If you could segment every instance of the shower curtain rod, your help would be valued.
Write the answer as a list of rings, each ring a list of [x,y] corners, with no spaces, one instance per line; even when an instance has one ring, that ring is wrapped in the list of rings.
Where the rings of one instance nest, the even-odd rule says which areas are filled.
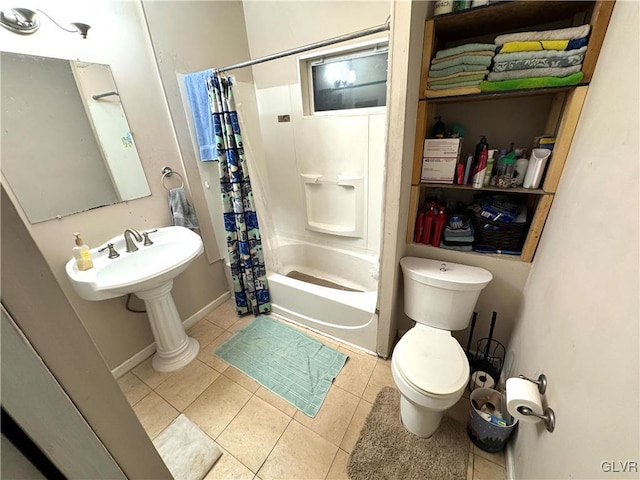
[[[325,40],[316,42],[306,45],[281,52],[269,55],[256,59],[247,61],[215,70],[217,72],[225,72],[230,70],[242,68],[269,61],[304,52],[318,48],[370,35],[372,34],[390,30],[390,17],[388,17],[384,24],[375,27],[371,27],[366,29]]]

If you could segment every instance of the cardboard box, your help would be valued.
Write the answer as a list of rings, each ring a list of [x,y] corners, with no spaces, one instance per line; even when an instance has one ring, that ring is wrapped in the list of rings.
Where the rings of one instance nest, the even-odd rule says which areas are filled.
[[[462,142],[462,138],[449,138],[447,139],[425,139],[424,144],[421,177],[421,182],[452,184],[454,179],[456,166],[461,148]]]

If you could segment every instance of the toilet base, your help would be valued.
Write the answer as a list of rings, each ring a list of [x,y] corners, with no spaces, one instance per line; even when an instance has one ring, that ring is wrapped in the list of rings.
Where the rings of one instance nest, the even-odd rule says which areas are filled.
[[[400,412],[402,423],[408,431],[417,436],[423,438],[427,438],[433,435],[440,425],[445,411],[436,411],[427,409],[413,403],[401,394],[400,407]]]

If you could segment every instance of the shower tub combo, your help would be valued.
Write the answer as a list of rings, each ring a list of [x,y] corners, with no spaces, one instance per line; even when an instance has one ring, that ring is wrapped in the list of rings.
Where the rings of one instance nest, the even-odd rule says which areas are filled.
[[[374,257],[326,246],[293,240],[280,240],[277,253],[282,266],[280,273],[268,272],[268,278],[271,297],[272,312],[280,317],[376,354],[378,318],[376,312],[378,259]]]

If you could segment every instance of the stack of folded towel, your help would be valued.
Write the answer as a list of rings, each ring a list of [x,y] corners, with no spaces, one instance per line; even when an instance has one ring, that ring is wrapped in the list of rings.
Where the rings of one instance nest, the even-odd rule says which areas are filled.
[[[443,240],[440,245],[441,248],[462,251],[471,251],[474,240],[474,232],[472,224],[470,220],[463,221],[460,217],[453,216],[444,230]]]
[[[430,66],[427,82],[426,97],[435,97],[476,93],[480,92],[478,85],[485,79],[495,53],[495,44],[471,43],[438,51]]]
[[[490,91],[557,86],[575,85],[582,80],[582,64],[587,48],[587,40],[590,30],[590,24],[581,26],[554,30],[525,32],[500,35],[495,40],[497,51],[487,81],[482,82],[479,87],[483,91]]]

